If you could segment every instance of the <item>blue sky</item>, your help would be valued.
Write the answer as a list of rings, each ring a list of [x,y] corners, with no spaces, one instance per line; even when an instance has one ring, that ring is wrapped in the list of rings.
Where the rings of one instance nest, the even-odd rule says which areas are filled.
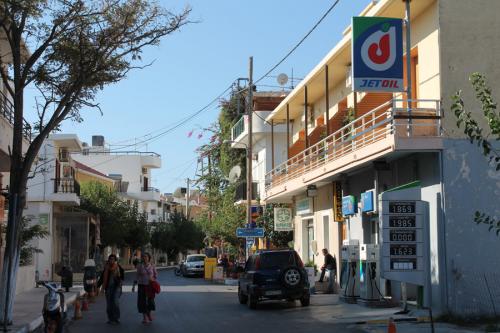
[[[180,10],[188,3],[192,8],[191,19],[199,22],[184,27],[178,32],[164,39],[160,46],[147,49],[143,57],[145,62],[156,60],[151,67],[130,73],[126,79],[119,83],[105,88],[97,100],[101,105],[104,115],[95,110],[87,110],[83,113],[84,123],[65,122],[62,127],[64,133],[76,133],[82,141],[91,142],[91,135],[102,134],[109,144],[118,143],[130,144],[147,133],[167,127],[203,107],[223,91],[238,77],[248,77],[248,56],[254,56],[254,77],[260,77],[283,57],[309,30],[331,5],[334,1],[262,0],[245,1],[225,0],[165,1],[161,3],[169,9]],[[208,139],[208,133],[198,140],[199,129],[207,126],[216,120],[218,112],[217,107],[211,107],[187,124],[139,149],[156,152],[162,155],[163,168],[153,171],[153,186],[160,188],[162,192],[171,192],[184,184],[186,177],[193,178],[196,170],[196,159],[195,150]],[[293,68],[294,76],[303,77],[328,53],[341,38],[342,32],[350,22],[352,16],[358,15],[371,0],[341,0],[338,5],[299,48],[280,66],[272,74],[286,73],[290,76]],[[262,84],[277,85],[274,78],[265,79]],[[187,133],[194,130],[192,137],[188,138]],[[257,90],[267,90],[264,86]]]

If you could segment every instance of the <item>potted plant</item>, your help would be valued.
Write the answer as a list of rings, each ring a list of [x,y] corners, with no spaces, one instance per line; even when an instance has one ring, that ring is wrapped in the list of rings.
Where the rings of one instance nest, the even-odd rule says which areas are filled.
[[[308,274],[308,278],[311,285],[311,288],[314,287],[315,278],[317,271],[317,266],[314,262],[314,261],[309,260],[311,261],[306,262],[306,263],[304,266]]]

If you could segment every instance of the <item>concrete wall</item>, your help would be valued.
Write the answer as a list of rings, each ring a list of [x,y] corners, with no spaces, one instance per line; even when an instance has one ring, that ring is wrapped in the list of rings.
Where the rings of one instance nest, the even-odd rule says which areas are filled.
[[[439,0],[440,56],[441,66],[441,87],[444,111],[447,116],[444,120],[447,135],[463,137],[462,131],[456,128],[456,121],[450,110],[451,96],[458,90],[463,89],[463,97],[466,104],[476,114],[476,118],[481,125],[485,124],[480,112],[480,105],[476,100],[468,78],[474,72],[480,72],[486,75],[488,81],[493,90],[493,94],[496,101],[500,101],[500,91],[495,84],[500,81],[500,66],[498,66],[498,54],[500,54],[500,21],[497,16],[500,11],[500,1],[492,0]]]
[[[500,239],[493,231],[489,232],[487,225],[474,223],[474,217],[475,211],[480,211],[498,219],[500,218],[500,173],[488,164],[486,159],[477,147],[464,140],[446,140],[445,145],[446,149],[443,157],[445,205],[445,213],[446,222],[443,227],[446,235],[446,243],[445,252],[446,260],[443,264],[448,275],[448,302],[449,310],[458,315],[467,315],[486,314],[493,315],[493,305],[500,310],[500,288],[498,284],[500,277]]]

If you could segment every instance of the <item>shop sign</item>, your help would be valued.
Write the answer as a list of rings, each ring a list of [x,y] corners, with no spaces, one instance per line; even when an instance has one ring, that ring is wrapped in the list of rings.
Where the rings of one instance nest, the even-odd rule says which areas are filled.
[[[342,186],[340,182],[334,182],[333,185],[333,200],[334,220],[337,222],[344,222],[344,218],[342,212]]]
[[[352,53],[353,91],[383,91],[387,92],[404,91],[403,78],[403,53],[402,20],[394,18],[374,17],[352,17]]]
[[[356,214],[357,210],[356,197],[352,195],[348,195],[350,196],[346,196],[342,197],[342,212],[343,216],[347,216]]]
[[[292,212],[291,208],[275,207],[274,210],[274,230],[277,231],[290,231],[294,230],[292,216]]]
[[[375,211],[374,196],[375,198],[373,189],[369,191],[361,193],[362,211],[363,212],[371,212]]]
[[[312,199],[310,198],[304,198],[304,199],[296,201],[296,209],[297,215],[302,215],[311,214],[312,212]]]
[[[39,214],[38,218],[40,226],[41,225],[48,225],[49,219],[49,215],[47,214]]]

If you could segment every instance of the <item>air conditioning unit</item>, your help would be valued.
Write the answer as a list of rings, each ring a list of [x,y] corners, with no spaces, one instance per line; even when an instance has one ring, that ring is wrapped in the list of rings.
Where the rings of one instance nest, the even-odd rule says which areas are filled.
[[[144,167],[142,167],[142,173],[143,175],[147,175],[148,171],[148,169]]]

